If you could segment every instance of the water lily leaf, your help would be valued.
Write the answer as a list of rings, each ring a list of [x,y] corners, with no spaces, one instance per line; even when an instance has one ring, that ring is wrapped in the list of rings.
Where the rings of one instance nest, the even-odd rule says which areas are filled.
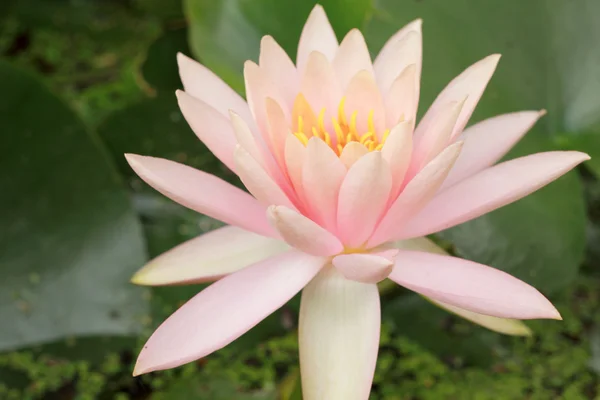
[[[435,96],[450,80],[470,64],[492,53],[503,54],[497,71],[483,97],[471,122],[497,114],[525,109],[547,109],[548,113],[507,158],[511,158],[529,153],[555,149],[550,138],[560,132],[597,131],[600,119],[600,81],[597,66],[600,62],[600,49],[596,44],[600,36],[600,28],[592,16],[600,14],[600,3],[590,0],[575,3],[552,0],[536,0],[526,2],[518,6],[502,0],[481,1],[473,0],[447,1],[398,2],[394,0],[378,0],[373,18],[366,27],[368,43],[377,50],[391,34],[404,24],[418,17],[423,18],[424,50],[423,92],[420,113],[424,112]],[[575,173],[571,173],[548,187],[516,203],[470,222],[444,232],[442,236],[452,242],[460,255],[507,271],[548,293],[564,288],[573,281],[583,256],[585,214],[581,185]],[[583,144],[578,150],[585,150],[589,147]]]
[[[130,284],[129,277],[146,259],[141,229],[122,184],[103,150],[74,113],[70,110],[35,78],[5,63],[0,63],[0,91],[5,94],[0,100],[0,147],[6,150],[1,159],[0,185],[3,194],[0,198],[0,268],[3,278],[0,284],[0,319],[4,322],[0,331],[0,351],[58,339],[67,336],[90,335],[127,335],[139,332],[148,309],[148,302],[143,296],[145,291]]]

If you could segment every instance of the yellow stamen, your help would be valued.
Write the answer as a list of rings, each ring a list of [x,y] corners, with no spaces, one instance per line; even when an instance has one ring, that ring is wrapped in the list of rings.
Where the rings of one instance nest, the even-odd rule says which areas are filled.
[[[369,112],[368,119],[368,128],[370,132],[375,132],[374,117],[374,110],[370,110]]]
[[[302,132],[298,132],[294,134],[305,146],[308,144],[308,139],[306,135]]]

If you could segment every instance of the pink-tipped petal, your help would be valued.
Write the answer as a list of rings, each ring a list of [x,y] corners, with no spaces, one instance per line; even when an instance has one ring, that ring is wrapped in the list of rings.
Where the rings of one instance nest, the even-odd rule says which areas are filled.
[[[427,125],[427,129],[423,130],[420,136],[414,146],[410,169],[410,171],[418,171],[441,152],[449,144],[452,133],[462,109],[464,105],[465,99],[459,101],[452,101],[439,107],[435,116],[431,119],[431,123]]]
[[[319,272],[326,260],[295,251],[289,251],[254,264],[216,282],[191,299],[160,325],[141,350],[134,371],[136,375],[175,367],[203,357],[227,345],[242,335],[284,304],[303,288]]]
[[[504,318],[523,319],[536,319],[540,318],[561,319],[560,315],[553,305],[536,289],[504,272],[484,265],[454,257],[422,252],[401,250],[396,258],[396,264],[389,278],[402,286],[435,300],[478,313]]]
[[[406,186],[398,197],[392,204],[387,213],[382,219],[369,241],[368,246],[373,247],[388,241],[396,239],[399,231],[407,220],[424,207],[425,207],[441,185],[459,154],[462,144],[460,141],[447,148],[422,169]]]
[[[444,309],[474,323],[496,332],[508,335],[519,336],[530,336],[533,332],[520,320],[495,317],[477,313],[467,310],[426,297],[427,300]],[[425,237],[420,237],[397,242],[393,244],[397,249],[412,250],[444,255],[449,255],[446,251],[431,240]]]
[[[180,109],[191,128],[197,136],[217,158],[223,162],[227,167],[233,171],[235,170],[235,165],[233,159],[233,155],[236,144],[236,139],[230,121],[222,114],[206,103],[182,91],[177,91],[176,93]]]
[[[393,83],[397,78],[408,66],[413,65],[415,70],[414,78],[416,84],[413,88],[416,102],[418,103],[420,74],[421,74],[422,48],[421,20],[417,20],[408,26],[406,31],[397,39],[391,39],[389,44],[384,47],[377,58],[374,65],[378,85],[383,93],[387,93]]]
[[[590,158],[587,154],[574,151],[561,152],[556,151],[535,154],[508,161],[486,169],[442,191],[398,232],[398,239],[425,235],[446,229],[475,218],[520,199],[537,190],[563,175],[582,162]]]
[[[334,68],[338,77],[341,87],[345,89],[351,80],[359,71],[364,70],[369,71],[372,76],[374,74],[373,67],[367,45],[361,32],[357,29],[351,29],[346,35],[342,41],[336,54],[333,63]]]
[[[402,121],[411,120],[411,129],[414,129],[414,123],[418,107],[418,82],[416,76],[417,70],[415,64],[411,64],[405,68],[392,84],[389,90],[385,96],[385,106],[386,122],[388,126],[393,126]]]
[[[398,194],[403,182],[410,163],[413,148],[412,135],[412,127],[413,123],[410,121],[404,121],[395,126],[390,132],[381,150],[383,157],[388,163],[392,177],[392,181],[391,198],[395,198]]]
[[[268,216],[271,223],[289,245],[298,249],[304,252],[318,256],[331,256],[339,253],[343,250],[343,246],[339,240],[332,234],[308,218],[288,208],[280,206],[273,206],[268,208]]]
[[[229,109],[236,111],[249,125],[253,120],[249,107],[245,100],[215,74],[199,63],[178,52],[177,59],[180,76],[185,90],[188,94],[204,102],[212,107],[227,118]]]
[[[340,188],[337,212],[338,230],[338,236],[347,247],[359,247],[367,241],[384,210],[387,203],[392,185],[392,178],[389,166],[382,156],[381,152],[371,152],[364,156],[351,166],[342,183]]]
[[[266,236],[277,236],[268,222],[265,214],[266,208],[247,193],[216,177],[188,166],[164,159],[130,154],[125,155],[128,162],[133,169],[145,182],[164,195],[177,202],[193,210],[232,225]]]
[[[325,109],[325,121],[330,121],[332,116],[337,117],[337,109],[342,93],[336,76],[330,61],[321,53],[315,51],[310,53],[304,73],[302,77],[300,88],[301,92],[308,102],[315,113],[319,113],[323,109]]]
[[[420,81],[422,57],[422,19],[416,19],[402,28],[387,40],[374,61],[374,68],[380,88],[384,93],[389,89],[389,85],[407,65],[415,64],[417,68],[417,81]]]
[[[236,164],[236,170],[241,180],[250,193],[262,204],[266,206],[275,205],[284,205],[295,210],[295,206],[282,189],[264,169],[245,149],[238,145],[235,150],[234,156]]]
[[[436,99],[422,119],[417,128],[415,135],[419,139],[430,127],[430,125],[442,106],[452,101],[463,101],[466,97],[466,100],[452,134],[453,138],[462,132],[474,110],[494,71],[500,58],[500,55],[494,54],[483,59],[471,66],[449,83],[446,87]]]
[[[299,325],[299,343],[303,398],[307,400],[366,400],[369,396],[378,352],[380,329],[380,307],[379,296],[376,285],[350,281],[344,278],[335,268],[327,267],[304,289],[302,295]]]
[[[352,141],[345,145],[340,155],[340,159],[345,166],[350,169],[352,165],[362,157],[370,152],[364,145],[356,141]]]
[[[336,256],[332,261],[336,269],[347,279],[364,283],[377,283],[388,277],[393,268],[394,262],[393,258],[386,257],[376,254],[357,253],[353,254],[344,254]]]
[[[298,48],[296,63],[298,70],[302,73],[306,65],[310,52],[317,51],[323,54],[332,62],[338,48],[338,41],[322,6],[317,4],[311,12],[303,28],[300,38]]]
[[[442,188],[450,187],[455,183],[468,177],[494,164],[504,156],[533,126],[545,113],[545,109],[541,111],[524,111],[501,115],[480,122],[466,129],[460,138],[465,142],[462,151]]]
[[[298,92],[298,86],[299,80],[296,68],[288,55],[275,40],[271,36],[267,35],[262,38],[260,46],[259,66],[263,69],[279,89],[286,104],[290,108],[292,107],[296,96]]]
[[[233,226],[225,226],[187,241],[153,259],[141,269],[132,277],[131,282],[140,285],[152,286],[196,283],[213,281],[237,271],[247,266],[288,250],[289,246],[280,240],[264,237]]]
[[[266,111],[266,99],[271,98],[280,104],[286,104],[280,91],[266,71],[250,60],[244,64],[244,75],[247,101],[253,116],[260,130],[266,132],[268,129],[268,125]],[[286,107],[283,112],[289,109]]]
[[[344,108],[347,120],[351,122],[353,113],[357,113],[356,123],[357,131],[361,133],[373,131],[368,122],[369,114],[373,114],[373,124],[376,131],[372,133],[379,133],[383,132],[385,127],[385,109],[381,95],[371,72],[363,70],[353,76],[347,87],[345,94],[345,101]]]
[[[339,189],[347,171],[345,166],[331,148],[323,141],[316,137],[312,137],[308,142],[306,149],[306,157],[303,168],[303,187],[311,214],[315,216],[315,221],[323,226],[332,232],[337,228],[336,219]]]

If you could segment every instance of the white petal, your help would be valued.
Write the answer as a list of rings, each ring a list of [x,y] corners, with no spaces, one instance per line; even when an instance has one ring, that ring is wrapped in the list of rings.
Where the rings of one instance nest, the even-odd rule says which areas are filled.
[[[323,8],[321,5],[316,5],[311,12],[303,28],[300,38],[298,48],[296,63],[298,70],[302,73],[307,62],[309,54],[315,50],[323,54],[331,61],[332,61],[338,48],[338,44],[337,39]]]
[[[369,253],[356,253],[354,254],[341,254],[332,259],[332,263],[341,274],[347,279],[364,283],[377,283],[388,277],[393,268],[394,262],[393,257],[386,257],[385,254]]]

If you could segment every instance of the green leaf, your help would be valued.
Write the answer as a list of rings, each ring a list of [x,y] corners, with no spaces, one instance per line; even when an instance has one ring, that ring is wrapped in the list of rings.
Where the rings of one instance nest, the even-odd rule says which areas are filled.
[[[176,89],[183,88],[179,76],[176,56],[178,52],[189,54],[189,48],[187,44],[187,29],[176,29],[166,31],[149,47],[146,59],[142,67],[142,73],[146,81],[154,88],[160,90],[167,92],[171,91],[170,96]]]
[[[0,198],[0,268],[3,278],[0,284],[0,319],[5,321],[0,334],[0,349],[4,350],[75,335],[127,335],[139,332],[148,305],[143,291],[128,282],[130,276],[146,259],[140,226],[118,177],[102,150],[78,118],[37,80],[5,63],[0,63],[0,91],[5,94],[0,100],[0,148],[5,150],[0,162],[3,172],[0,177],[3,194]]]
[[[309,13],[317,1],[313,0],[305,1],[256,0],[252,1],[236,0],[185,0],[184,10],[190,25],[190,46],[195,56],[239,92],[243,92],[244,87],[242,73],[243,65],[246,60],[257,60],[260,40],[263,35],[272,35],[294,60],[302,27]],[[340,37],[353,27],[361,27],[369,16],[372,8],[370,0],[324,0],[319,2],[325,9],[335,30]]]
[[[502,0],[479,1],[475,0],[404,2],[392,0],[379,0],[373,18],[367,28],[367,41],[376,49],[401,26],[416,18],[423,18],[424,48],[421,113],[425,111],[440,90],[467,66],[492,53],[503,53],[500,64],[473,117],[472,122],[501,113],[527,109],[547,109],[548,113],[507,158],[553,149],[550,137],[559,132],[580,132],[597,127],[600,120],[600,82],[597,71],[600,60],[600,48],[596,45],[600,29],[593,16],[600,14],[600,3],[590,0],[575,3],[555,0],[532,0],[518,5]],[[585,214],[581,185],[574,172],[548,187],[514,204],[442,233],[442,237],[451,241],[460,255],[505,270],[547,292],[559,290],[573,282],[583,255]],[[580,150],[587,150],[588,146],[581,146]]]

